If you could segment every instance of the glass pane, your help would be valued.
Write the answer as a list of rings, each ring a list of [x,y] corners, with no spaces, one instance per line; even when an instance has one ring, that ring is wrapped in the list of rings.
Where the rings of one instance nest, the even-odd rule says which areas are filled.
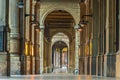
[[[0,51],[3,51],[3,32],[0,32]]]

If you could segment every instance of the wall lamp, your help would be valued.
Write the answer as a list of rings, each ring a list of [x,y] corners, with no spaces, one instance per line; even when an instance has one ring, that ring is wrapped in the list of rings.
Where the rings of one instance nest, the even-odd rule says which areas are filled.
[[[75,27],[75,30],[80,31],[84,30],[83,29],[83,28],[79,23],[78,26]]]
[[[33,14],[25,14],[25,17],[32,16],[35,18],[36,16]]]
[[[16,5],[20,8],[23,8],[24,7],[23,0],[19,0],[18,4]]]
[[[87,14],[89,15],[83,15],[82,18],[87,17],[92,17],[94,15],[90,14]]]
[[[25,17],[31,16],[35,17],[33,18],[35,19],[29,22],[32,24],[36,24],[36,26],[39,26],[41,24],[39,22],[35,20],[36,17],[35,14],[25,14]]]
[[[79,25],[78,31],[80,31],[80,33],[83,29],[83,25],[82,27],[79,23],[78,25]]]
[[[80,21],[79,25],[83,27],[86,25],[87,25],[88,21],[83,20],[81,21]]]
[[[29,22],[32,24],[36,24],[36,26],[39,26],[41,24],[37,21],[34,20]]]

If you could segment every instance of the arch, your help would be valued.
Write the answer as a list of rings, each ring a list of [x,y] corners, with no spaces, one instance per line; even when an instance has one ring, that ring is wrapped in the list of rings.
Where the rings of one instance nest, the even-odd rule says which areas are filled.
[[[57,40],[50,46],[52,46],[56,43],[60,41],[63,42],[69,47],[69,45],[67,44],[68,43],[63,40]]]
[[[62,42],[66,43],[67,46],[69,46],[69,41],[70,41],[68,36],[67,35],[63,33],[64,34],[68,39],[68,43],[64,41],[66,40],[59,39],[55,40],[51,45],[51,46],[55,45],[53,44],[59,41],[63,41]],[[61,33],[63,32],[57,32],[57,33],[53,35],[51,39],[53,39],[53,37],[59,33]]]
[[[47,11],[45,11],[42,15],[41,13],[40,25],[44,25],[45,20],[47,16],[47,15],[56,10],[63,10],[67,12],[73,17],[74,23],[75,25],[78,24],[78,19],[77,21],[76,16],[77,18],[79,17],[74,14],[76,13],[73,13],[73,11],[67,8],[63,8],[63,7],[58,8],[54,7],[56,8],[51,8]]]
[[[54,38],[52,37],[58,33],[62,33],[66,35],[68,37],[69,41],[73,41],[72,40],[74,36],[71,36],[73,35],[68,32],[69,31],[64,30],[66,31],[61,30],[63,31],[59,30],[60,31],[54,31],[51,36],[51,39]]]
[[[59,40],[55,42],[54,43],[52,46],[52,47],[58,43],[61,42],[61,43],[66,45],[67,48],[68,46],[66,43],[66,42]]]

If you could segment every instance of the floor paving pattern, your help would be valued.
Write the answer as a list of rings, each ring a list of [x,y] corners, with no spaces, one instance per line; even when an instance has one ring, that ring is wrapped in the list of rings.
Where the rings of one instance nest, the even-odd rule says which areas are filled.
[[[96,76],[86,75],[75,75],[72,73],[68,73],[66,68],[61,68],[63,69],[58,68],[60,69],[54,69],[53,73],[47,73],[39,75],[12,75],[9,77],[0,76],[0,80],[120,80],[120,78],[105,77]]]
[[[86,75],[80,75],[66,74],[44,74],[42,75],[14,75],[10,77],[0,77],[0,80],[120,80],[120,78],[115,78],[105,77],[101,77]]]

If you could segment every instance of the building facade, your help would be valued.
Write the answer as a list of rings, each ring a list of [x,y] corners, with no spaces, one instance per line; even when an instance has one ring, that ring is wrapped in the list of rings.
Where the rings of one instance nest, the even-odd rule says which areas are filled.
[[[69,73],[71,73],[75,70],[77,70],[79,74],[85,74],[102,76],[115,77],[120,77],[120,68],[119,70],[120,64],[119,60],[120,54],[120,34],[119,15],[120,5],[119,7],[120,1],[118,0],[68,0],[62,1],[54,0],[48,1],[50,0],[0,0],[0,76],[21,75],[34,74],[51,73],[55,67],[59,67],[64,66],[63,61],[65,57],[62,56],[67,55],[66,64]],[[57,59],[59,60],[57,63]]]

